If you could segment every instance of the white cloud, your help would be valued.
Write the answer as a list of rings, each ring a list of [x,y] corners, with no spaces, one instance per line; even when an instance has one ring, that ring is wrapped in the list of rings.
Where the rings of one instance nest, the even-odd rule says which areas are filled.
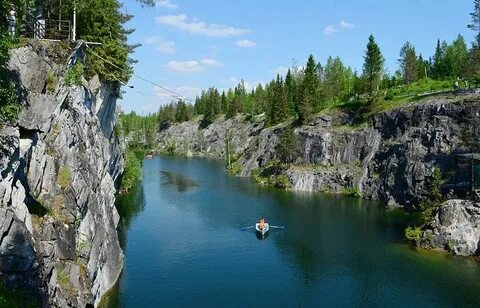
[[[324,34],[326,35],[330,35],[335,33],[339,31],[334,25],[331,25],[327,26],[324,30]]]
[[[236,46],[242,48],[247,48],[256,47],[256,43],[254,41],[246,40],[240,40],[236,42]]]
[[[175,53],[176,51],[176,46],[175,42],[171,41],[169,41],[160,36],[151,36],[145,38],[144,41],[145,44],[153,45],[157,51],[161,53],[161,54],[170,55]]]
[[[332,24],[332,25],[327,26],[324,30],[324,34],[326,35],[330,35],[335,34],[335,33],[344,31],[355,28],[355,26],[354,24],[344,20],[341,20],[339,24],[338,23],[338,27]]]
[[[218,67],[224,67],[224,65],[218,61],[210,58],[205,58],[201,60],[200,63],[205,66]]]
[[[181,30],[186,31],[192,34],[196,34],[214,37],[225,37],[236,36],[245,34],[249,32],[249,30],[214,24],[209,24],[193,19],[190,22],[185,14],[181,14],[179,15],[170,15],[160,16],[156,18],[156,22],[159,24],[171,26]]]
[[[159,8],[160,7],[171,9],[177,9],[178,7],[178,5],[174,3],[173,3],[169,0],[156,0],[156,4]]]
[[[197,61],[170,61],[164,66],[170,70],[178,72],[187,73],[201,72],[204,71],[204,67]]]
[[[205,58],[199,61],[194,60],[186,61],[171,61],[165,64],[164,67],[172,71],[183,73],[196,73],[203,72],[210,68],[222,68],[224,65],[218,61],[210,58]]]
[[[344,20],[343,19],[340,23],[340,27],[344,29],[351,29],[355,27],[355,25],[351,23]]]

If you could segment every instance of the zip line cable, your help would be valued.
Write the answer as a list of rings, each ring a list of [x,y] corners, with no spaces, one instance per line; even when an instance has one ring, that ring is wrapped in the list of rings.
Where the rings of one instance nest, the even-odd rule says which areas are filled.
[[[192,100],[186,97],[167,88],[157,84],[156,83],[149,80],[134,73],[132,73],[132,75],[139,79],[144,81],[157,87],[171,94],[172,94],[172,96],[176,98],[186,100],[184,101],[192,102]],[[87,44],[86,46],[90,49],[91,53],[97,57],[103,60],[114,67],[120,70],[124,71],[126,70],[122,68],[101,56],[94,52]],[[149,95],[151,94],[141,93],[144,94]],[[117,81],[121,81],[117,79],[116,77]]]

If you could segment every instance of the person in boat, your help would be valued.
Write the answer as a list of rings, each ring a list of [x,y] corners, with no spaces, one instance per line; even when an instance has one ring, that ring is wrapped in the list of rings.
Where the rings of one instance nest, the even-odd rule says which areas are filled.
[[[262,218],[261,220],[260,218],[259,225],[260,230],[264,230],[265,228],[265,219]]]

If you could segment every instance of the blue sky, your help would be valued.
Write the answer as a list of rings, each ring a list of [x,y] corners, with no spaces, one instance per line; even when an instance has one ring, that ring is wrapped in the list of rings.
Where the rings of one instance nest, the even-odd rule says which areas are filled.
[[[473,7],[473,0],[420,0],[396,1],[374,0],[300,0],[292,1],[280,0],[272,1],[250,0],[235,1],[217,0],[157,0],[156,8],[142,8],[135,0],[124,0],[124,10],[135,16],[127,26],[136,29],[129,41],[143,43],[133,56],[140,62],[135,67],[135,73],[156,83],[192,99],[203,89],[213,86],[224,89],[234,86],[242,78],[249,87],[270,80],[279,72],[284,72],[295,60],[299,67],[304,65],[309,54],[313,54],[318,61],[325,63],[329,55],[341,57],[345,64],[361,71],[365,46],[369,35],[373,32],[385,57],[388,71],[393,72],[397,69],[397,61],[400,48],[407,40],[414,44],[417,50],[428,57],[432,55],[438,38],[452,41],[459,34],[464,35],[469,43],[475,35],[465,26],[469,23],[469,13]],[[127,112],[133,110],[142,114],[157,111],[160,106],[171,101],[172,97],[164,91],[133,76],[130,82],[134,89],[125,88],[126,93],[121,101],[122,109]]]

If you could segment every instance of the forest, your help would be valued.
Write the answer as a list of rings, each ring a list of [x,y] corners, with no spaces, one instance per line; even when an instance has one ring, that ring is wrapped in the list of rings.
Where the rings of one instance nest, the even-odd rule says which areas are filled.
[[[158,114],[159,129],[166,128],[172,124],[190,120],[198,116],[203,116],[202,125],[207,126],[221,116],[231,118],[238,114],[245,114],[248,118],[265,113],[267,124],[271,126],[287,121],[293,121],[299,125],[306,124],[316,113],[340,110],[349,113],[358,121],[364,121],[370,114],[414,100],[426,95],[472,88],[478,86],[480,79],[480,2],[476,0],[474,10],[471,14],[471,23],[467,26],[476,32],[475,40],[470,46],[461,34],[452,42],[438,39],[434,54],[426,57],[417,52],[413,43],[406,41],[399,51],[398,68],[393,74],[388,73],[385,67],[385,60],[380,47],[372,34],[368,39],[363,58],[363,69],[359,72],[346,65],[339,57],[330,57],[322,65],[311,53],[305,66],[292,65],[285,76],[279,75],[265,85],[259,84],[253,89],[246,89],[244,82],[240,82],[237,86],[226,91],[221,91],[215,87],[202,91],[193,104],[180,100],[160,108]]]

